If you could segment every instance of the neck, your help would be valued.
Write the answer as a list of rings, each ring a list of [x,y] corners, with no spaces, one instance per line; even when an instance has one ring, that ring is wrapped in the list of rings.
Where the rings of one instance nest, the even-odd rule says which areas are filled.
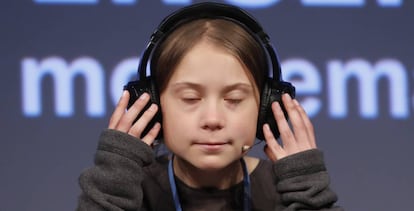
[[[225,189],[230,187],[238,183],[243,180],[243,173],[241,165],[239,160],[234,161],[234,162],[222,169],[216,170],[203,170],[196,167],[190,163],[178,157],[175,157],[173,163],[174,161],[174,172],[176,176],[186,184],[191,187],[196,188],[210,188]]]

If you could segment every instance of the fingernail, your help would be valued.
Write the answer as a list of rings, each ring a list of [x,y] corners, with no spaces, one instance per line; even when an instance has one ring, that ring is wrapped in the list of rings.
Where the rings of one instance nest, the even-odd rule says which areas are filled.
[[[145,93],[143,93],[139,98],[140,100],[144,100],[147,99],[148,95]]]
[[[158,122],[157,122],[154,127],[157,129],[161,128],[161,124]]]
[[[268,124],[264,124],[264,129],[268,131],[270,131],[270,128]]]
[[[129,91],[124,90],[121,95],[119,99],[119,102],[123,100],[125,97],[126,99],[127,93]]]
[[[156,110],[157,106],[154,104],[152,104],[149,109],[149,110],[154,111]]]
[[[289,99],[291,99],[291,96],[287,93],[282,94]]]
[[[295,105],[300,105],[298,101],[295,99],[293,101]]]
[[[126,96],[128,91],[124,90],[122,93],[121,98]]]
[[[281,110],[281,107],[279,102],[275,102],[275,107],[277,110]]]

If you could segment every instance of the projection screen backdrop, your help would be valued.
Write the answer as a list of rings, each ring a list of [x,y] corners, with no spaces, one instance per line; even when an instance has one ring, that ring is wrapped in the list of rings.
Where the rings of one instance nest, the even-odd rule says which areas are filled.
[[[201,1],[181,0],[156,0],[152,1],[124,0],[35,0],[14,1],[9,0],[0,2],[0,17],[1,29],[0,38],[1,97],[0,126],[3,136],[0,149],[0,198],[3,210],[52,210],[67,211],[75,209],[79,192],[77,179],[81,171],[91,165],[100,131],[104,129],[126,82],[135,77],[140,54],[145,47],[152,32],[165,15],[183,6]],[[332,187],[340,197],[339,204],[347,210],[366,211],[411,210],[414,170],[412,162],[414,110],[414,2],[398,0],[228,0],[219,2],[234,4],[244,8],[256,16],[269,34],[282,62],[284,80],[293,82],[297,89],[297,96],[311,117],[316,129],[318,145],[324,152],[332,182]],[[256,146],[250,154],[264,158],[261,146]]]

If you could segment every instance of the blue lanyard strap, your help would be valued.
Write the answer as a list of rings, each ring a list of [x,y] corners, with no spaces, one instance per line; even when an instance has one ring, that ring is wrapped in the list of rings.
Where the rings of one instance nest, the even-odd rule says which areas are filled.
[[[168,169],[168,173],[171,190],[173,195],[173,199],[175,206],[176,211],[182,211],[182,210],[179,197],[177,190],[175,181],[174,176],[173,165],[173,161],[174,155],[169,161]]]
[[[243,171],[243,176],[244,194],[243,200],[244,206],[243,205],[244,211],[250,211],[251,209],[251,195],[250,178],[248,172],[248,170],[245,162],[243,158],[240,159]]]
[[[240,161],[242,166],[243,174],[243,188],[244,186],[243,209],[245,211],[250,211],[251,209],[251,195],[250,184],[250,180],[246,164],[243,158],[241,158]],[[173,163],[173,157],[172,157],[169,162],[168,167],[168,172],[169,180],[175,206],[176,211],[182,211],[182,209],[176,185],[174,176]]]

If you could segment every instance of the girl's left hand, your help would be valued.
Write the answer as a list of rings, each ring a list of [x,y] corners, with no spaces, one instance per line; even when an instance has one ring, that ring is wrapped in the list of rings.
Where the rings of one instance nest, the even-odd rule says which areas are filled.
[[[292,127],[290,127],[278,102],[272,102],[272,110],[277,123],[282,144],[278,143],[270,129],[268,124],[263,125],[263,130],[266,143],[265,154],[274,162],[292,154],[316,148],[315,136],[313,126],[309,118],[303,108],[296,99],[292,99],[289,94],[282,94],[282,100],[288,114]]]

